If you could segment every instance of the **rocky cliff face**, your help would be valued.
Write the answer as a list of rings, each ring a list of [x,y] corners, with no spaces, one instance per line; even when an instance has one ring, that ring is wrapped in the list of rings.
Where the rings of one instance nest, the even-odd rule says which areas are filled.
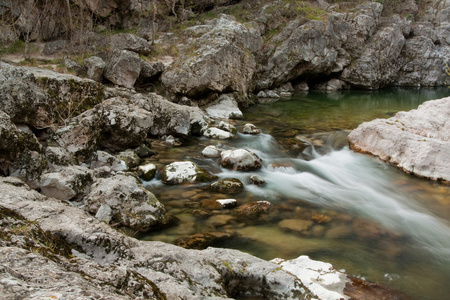
[[[213,101],[223,93],[233,93],[239,103],[250,103],[259,92],[274,92],[272,97],[288,92],[300,82],[302,89],[313,88],[332,90],[346,88],[376,89],[391,85],[410,86],[442,86],[448,79],[443,69],[450,58],[449,1],[407,1],[401,4],[389,3],[382,4],[377,1],[343,3],[280,1],[265,1],[262,5],[249,1],[201,1],[195,4],[178,1],[155,1],[154,7],[151,1],[81,1],[69,9],[62,0],[54,5],[72,20],[73,24],[59,24],[53,9],[36,0],[30,8],[21,2],[14,8],[5,1],[0,12],[3,16],[3,33],[9,27],[16,35],[26,37],[30,41],[41,39],[49,41],[46,53],[88,51],[99,55],[107,62],[95,75],[97,81],[111,82],[124,87],[152,86],[173,101],[185,103],[192,101],[203,104]],[[111,29],[134,29],[141,37],[128,33],[113,34]],[[216,16],[211,19],[203,20],[205,9]],[[167,57],[155,56],[156,52],[165,53]],[[93,20],[86,18],[90,14],[97,17]],[[91,66],[89,60],[85,67]]]

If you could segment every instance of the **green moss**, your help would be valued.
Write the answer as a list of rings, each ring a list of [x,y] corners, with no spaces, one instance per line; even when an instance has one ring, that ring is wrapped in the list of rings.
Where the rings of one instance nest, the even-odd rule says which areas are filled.
[[[72,245],[50,233],[41,229],[36,221],[29,221],[20,215],[13,211],[3,207],[0,207],[0,220],[2,220],[0,227],[0,236],[1,240],[0,244],[4,243],[20,247],[35,253],[38,253],[52,260],[58,260],[57,256],[63,256],[68,258],[72,258],[72,249],[76,249],[81,252],[82,251],[78,246]]]

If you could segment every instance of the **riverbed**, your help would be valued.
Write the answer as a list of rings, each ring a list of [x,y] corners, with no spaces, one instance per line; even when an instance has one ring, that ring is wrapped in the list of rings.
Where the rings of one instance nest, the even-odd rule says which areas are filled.
[[[149,160],[160,166],[176,161],[193,161],[221,178],[238,178],[245,184],[244,192],[232,195],[213,193],[205,189],[205,185],[166,186],[157,178],[144,184],[165,206],[168,212],[179,219],[179,225],[135,237],[147,240],[158,240],[171,243],[195,233],[210,232],[223,232],[229,235],[211,246],[235,248],[268,260],[278,257],[287,259],[307,255],[314,259],[328,262],[351,275],[379,283],[400,291],[416,299],[446,299],[450,291],[450,187],[408,175],[370,156],[354,153],[348,149],[346,138],[349,132],[363,122],[378,118],[389,118],[399,111],[413,109],[425,101],[450,96],[450,88],[433,89],[390,89],[378,91],[348,91],[330,94],[315,92],[300,94],[271,103],[260,104],[243,109],[244,119],[230,121],[240,132],[245,123],[253,123],[263,132],[258,135],[237,134],[233,140],[214,140],[203,138],[191,138],[178,147],[154,145],[158,153]],[[247,173],[223,169],[218,160],[203,157],[201,151],[210,144],[222,149],[245,148],[252,151],[262,158],[263,166],[260,171]],[[208,200],[234,198],[240,205],[261,200],[270,202],[275,209],[256,220],[237,218],[232,209],[212,209],[204,205]],[[255,173],[267,181],[263,187],[248,184],[248,176]]]

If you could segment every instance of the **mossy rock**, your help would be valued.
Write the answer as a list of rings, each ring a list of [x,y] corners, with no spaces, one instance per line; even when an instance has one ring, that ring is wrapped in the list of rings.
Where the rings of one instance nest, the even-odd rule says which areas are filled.
[[[235,178],[227,178],[229,179],[225,179],[217,181],[213,183],[208,188],[212,191],[228,194],[235,194],[239,193],[244,190],[244,186],[243,184],[239,179]]]

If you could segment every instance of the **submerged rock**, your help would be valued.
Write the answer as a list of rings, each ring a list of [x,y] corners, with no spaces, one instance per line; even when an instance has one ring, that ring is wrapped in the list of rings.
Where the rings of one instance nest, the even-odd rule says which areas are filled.
[[[209,188],[212,191],[228,194],[235,194],[239,193],[244,190],[244,186],[243,184],[239,179],[235,178],[230,178],[226,179],[223,179],[215,182],[210,185]]]
[[[174,241],[175,245],[190,249],[204,249],[215,244],[219,243],[232,238],[236,236],[236,233],[230,232],[224,232],[218,231],[216,232],[197,233],[187,237],[180,238]]]
[[[262,215],[267,214],[268,214],[272,211],[273,207],[271,203],[267,201],[256,201],[258,202],[247,203],[240,206],[233,210],[233,214],[235,214],[238,218],[249,221],[258,220]]]
[[[175,162],[165,167],[161,172],[161,179],[165,184],[169,184],[173,185],[177,184],[194,183],[199,183],[204,182],[211,181],[217,178],[217,176],[211,174],[205,170],[201,168],[194,163],[189,161],[183,162]]]
[[[309,220],[295,219],[287,219],[282,221],[278,224],[280,228],[287,231],[294,232],[300,234],[306,234],[313,225],[313,222]]]
[[[414,110],[407,112],[399,112],[394,117],[387,119],[378,119],[361,124],[358,128],[352,131],[348,137],[351,148],[356,151],[371,154],[402,169],[407,172],[422,177],[438,180],[450,181],[450,121],[450,97],[442,99],[427,101]]]

